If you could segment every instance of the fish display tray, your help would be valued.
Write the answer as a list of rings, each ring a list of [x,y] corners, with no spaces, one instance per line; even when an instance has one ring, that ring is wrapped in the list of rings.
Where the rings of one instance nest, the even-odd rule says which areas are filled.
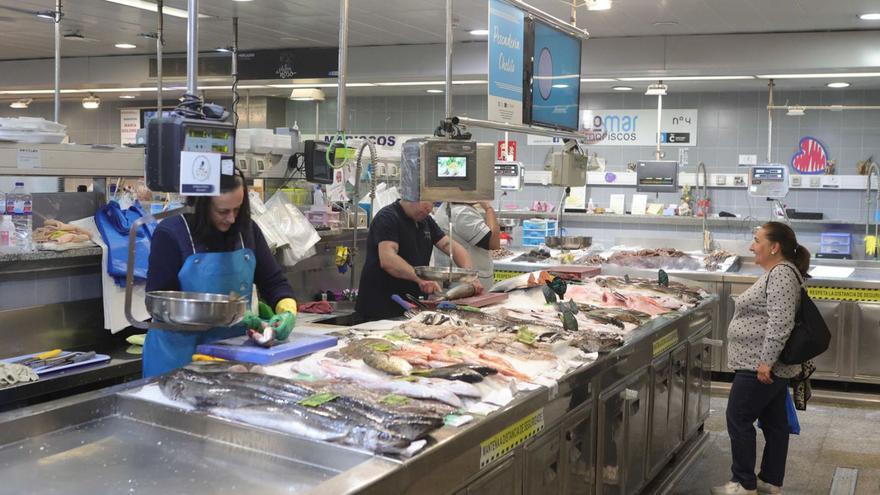
[[[162,394],[154,384],[121,395],[107,389],[80,395],[75,402],[66,400],[44,405],[32,415],[7,415],[0,436],[0,470],[3,476],[3,493],[87,494],[126,493],[157,495],[192,493],[230,494],[234,493],[285,494],[306,492],[343,472],[370,460],[370,454],[249,426],[151,401],[129,394],[141,390]]]
[[[211,344],[204,344],[197,347],[197,353],[209,355],[225,359],[258,364],[269,364],[310,354],[323,349],[335,346],[337,342],[337,337],[325,335],[312,335],[298,334],[294,332],[290,336],[287,341],[269,348],[260,347],[250,342],[246,336],[236,337],[219,341]]]

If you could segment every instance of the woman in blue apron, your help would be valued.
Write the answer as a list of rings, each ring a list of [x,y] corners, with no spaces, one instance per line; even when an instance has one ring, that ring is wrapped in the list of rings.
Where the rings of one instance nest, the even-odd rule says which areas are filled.
[[[232,291],[250,298],[255,283],[261,298],[269,303],[279,313],[287,312],[296,313],[296,305],[290,285],[272,254],[260,229],[250,218],[247,186],[240,171],[236,170],[234,176],[223,176],[220,196],[190,198],[188,202],[195,210],[193,214],[174,217],[161,221],[152,238],[146,291],[173,290],[225,294]],[[173,331],[150,329],[147,334],[143,356],[143,377],[157,376],[188,364],[198,345],[245,334],[243,324],[230,327],[218,327],[205,332]]]

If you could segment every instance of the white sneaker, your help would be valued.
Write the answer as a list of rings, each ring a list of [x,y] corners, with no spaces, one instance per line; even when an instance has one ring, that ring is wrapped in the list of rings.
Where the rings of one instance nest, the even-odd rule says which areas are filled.
[[[712,495],[757,495],[758,491],[745,489],[739,482],[730,481],[723,485],[714,487],[710,491]]]
[[[757,480],[757,493],[763,495],[778,495],[782,494],[782,488],[778,486],[773,485],[762,480],[759,477]]]

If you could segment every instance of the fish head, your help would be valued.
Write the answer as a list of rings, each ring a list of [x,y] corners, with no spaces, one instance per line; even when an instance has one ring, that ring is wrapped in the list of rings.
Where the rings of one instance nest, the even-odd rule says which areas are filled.
[[[569,311],[563,311],[560,315],[560,319],[563,325],[563,328],[567,331],[575,332],[578,331],[578,324],[577,320],[574,315]]]
[[[542,288],[542,292],[544,296],[545,300],[547,304],[553,304],[557,302],[557,296],[556,292],[552,290],[549,286],[545,285]]]

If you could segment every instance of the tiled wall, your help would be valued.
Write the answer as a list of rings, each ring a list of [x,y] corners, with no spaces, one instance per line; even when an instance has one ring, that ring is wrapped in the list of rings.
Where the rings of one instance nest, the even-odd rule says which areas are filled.
[[[738,154],[756,154],[761,162],[767,157],[767,91],[676,93],[673,89],[663,101],[664,108],[698,108],[698,146],[689,148],[689,165],[681,170],[694,173],[700,160],[705,163],[709,173],[743,173],[744,169],[737,167]],[[774,111],[771,158],[787,164],[802,136],[814,136],[825,144],[831,159],[837,160],[839,174],[855,174],[857,161],[873,156],[880,158],[880,111],[807,111],[804,117],[789,117],[782,111]],[[355,132],[415,134],[431,133],[444,114],[444,99],[442,95],[391,97],[357,97],[348,99],[349,129]],[[866,214],[863,191],[793,190],[784,202],[789,207],[804,211],[822,211],[826,219],[863,222]],[[775,91],[774,99],[777,104],[824,105],[880,105],[880,91],[846,89],[818,91]],[[725,211],[756,219],[755,223],[769,219],[770,207],[765,200],[749,198],[744,189],[709,188],[714,212]],[[586,94],[582,100],[589,109],[656,109],[656,98],[633,93]],[[589,150],[607,159],[609,171],[622,171],[628,162],[652,158],[654,147],[595,146]],[[560,188],[528,185],[522,191],[509,194],[501,200],[504,206],[527,208],[537,199],[558,203]],[[288,102],[288,125],[296,121],[306,138],[315,131],[315,108],[313,103]],[[530,170],[540,170],[549,146],[527,146],[526,136],[512,133],[509,138],[517,141],[519,158]],[[486,97],[482,95],[453,97],[454,114],[486,118]],[[589,193],[597,206],[607,206],[610,193],[625,193],[628,208],[635,188],[619,187],[592,187]],[[320,105],[320,126],[322,134],[335,131],[336,101],[329,100]],[[493,130],[471,129],[478,141],[497,141],[503,138],[503,133]],[[681,231],[700,231],[690,227],[655,228],[643,235],[660,237]],[[750,224],[739,231],[717,232],[715,238],[749,239]],[[818,230],[804,229],[803,237],[806,244],[818,244]],[[858,243],[863,226],[835,227],[853,232]],[[619,229],[611,229],[606,238],[632,229],[632,225],[621,225]],[[661,194],[659,202],[677,202],[678,194]],[[676,148],[667,148],[667,154],[677,157]],[[572,225],[573,229],[586,231],[587,225]],[[603,225],[601,231],[609,231],[609,225]]]

